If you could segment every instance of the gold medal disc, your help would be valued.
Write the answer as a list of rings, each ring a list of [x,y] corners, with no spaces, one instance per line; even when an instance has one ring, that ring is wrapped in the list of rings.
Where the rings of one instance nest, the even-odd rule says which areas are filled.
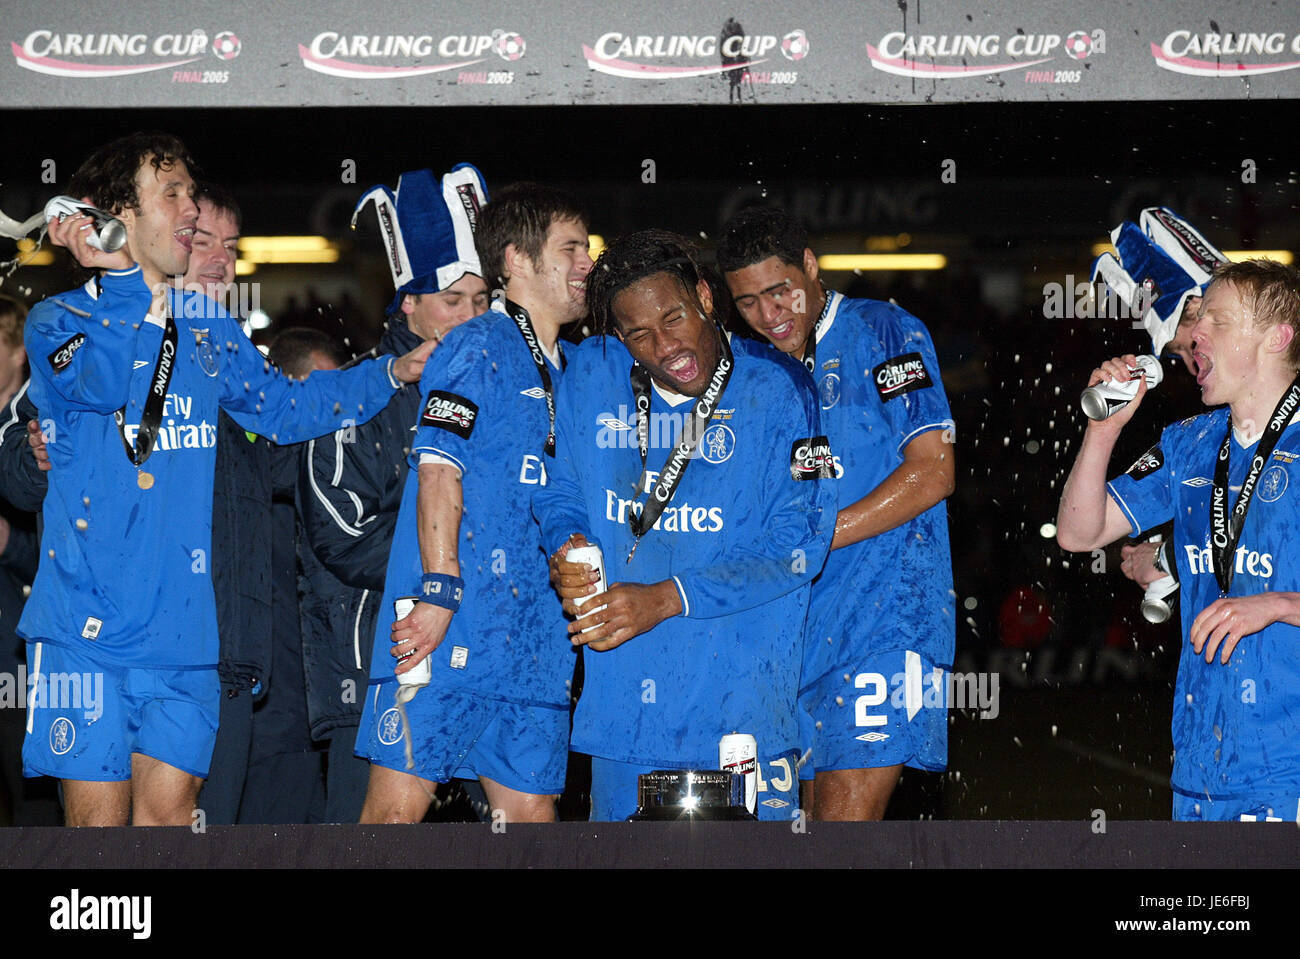
[[[139,471],[137,478],[138,486],[143,490],[149,490],[154,484],[154,478],[151,473],[144,471]]]

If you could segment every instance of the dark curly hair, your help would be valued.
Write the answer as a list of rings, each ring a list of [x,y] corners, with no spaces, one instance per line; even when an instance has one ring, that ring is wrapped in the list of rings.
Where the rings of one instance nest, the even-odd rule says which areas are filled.
[[[726,273],[753,265],[774,256],[785,264],[802,268],[804,252],[808,245],[808,231],[802,221],[783,210],[769,207],[751,207],[735,214],[722,228],[717,245],[717,260],[719,269]]]
[[[677,279],[687,292],[694,292],[698,283],[703,279],[716,292],[716,287],[705,267],[701,265],[698,250],[691,240],[669,231],[650,229],[620,237],[603,250],[586,279],[586,302],[593,328],[598,334],[609,335],[617,332],[617,324],[613,314],[613,301],[620,292],[638,281],[660,273],[668,273]]]
[[[75,198],[89,197],[93,205],[103,211],[116,214],[127,208],[139,209],[139,199],[136,176],[143,163],[148,160],[156,171],[170,170],[177,162],[184,163],[192,177],[198,178],[199,172],[193,159],[183,142],[175,135],[154,131],[138,131],[101,146],[84,161],[68,182],[67,193]]]

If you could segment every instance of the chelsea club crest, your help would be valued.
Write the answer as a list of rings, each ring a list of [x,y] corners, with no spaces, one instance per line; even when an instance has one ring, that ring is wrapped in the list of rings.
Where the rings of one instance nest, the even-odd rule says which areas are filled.
[[[841,394],[840,379],[836,373],[829,373],[820,380],[818,386],[822,410],[830,409],[838,403]]]
[[[1259,488],[1259,496],[1262,501],[1270,503],[1277,501],[1284,493],[1288,485],[1288,474],[1285,468],[1279,465],[1274,465],[1266,471],[1260,479]]]
[[[722,423],[714,423],[706,429],[702,436],[699,448],[701,457],[708,462],[716,464],[724,462],[731,456],[735,445],[735,436],[731,429]]]
[[[197,362],[205,374],[211,377],[218,376],[218,365],[216,351],[208,334],[208,330],[195,330],[191,328],[196,340],[195,354]]]

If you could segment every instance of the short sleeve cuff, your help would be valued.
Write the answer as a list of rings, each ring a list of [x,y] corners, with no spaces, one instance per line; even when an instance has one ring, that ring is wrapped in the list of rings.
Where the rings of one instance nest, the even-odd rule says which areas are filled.
[[[457,460],[440,452],[420,451],[418,459],[418,465],[448,465],[454,467],[462,477],[465,471],[462,464]]]
[[[1143,527],[1113,482],[1107,482],[1107,489],[1111,498],[1116,504],[1130,524],[1131,528],[1130,536],[1136,536],[1142,531]]]
[[[681,581],[676,575],[671,578],[678,590],[682,605],[682,613],[683,617],[690,617],[690,603],[685,589]]]
[[[951,419],[940,421],[923,425],[914,429],[900,440],[897,450],[901,455],[908,444],[915,438],[921,434],[929,431],[940,430],[952,430],[955,437],[955,422]]]

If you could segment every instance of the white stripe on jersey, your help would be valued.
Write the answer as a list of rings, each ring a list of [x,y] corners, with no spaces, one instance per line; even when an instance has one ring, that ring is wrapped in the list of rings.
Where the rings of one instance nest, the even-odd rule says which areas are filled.
[[[33,691],[39,688],[39,683],[42,655],[42,643],[37,641],[34,645],[34,662],[33,669],[28,681]],[[27,717],[26,730],[27,734],[32,734],[35,709],[35,704],[29,701],[27,705],[28,716]]]

